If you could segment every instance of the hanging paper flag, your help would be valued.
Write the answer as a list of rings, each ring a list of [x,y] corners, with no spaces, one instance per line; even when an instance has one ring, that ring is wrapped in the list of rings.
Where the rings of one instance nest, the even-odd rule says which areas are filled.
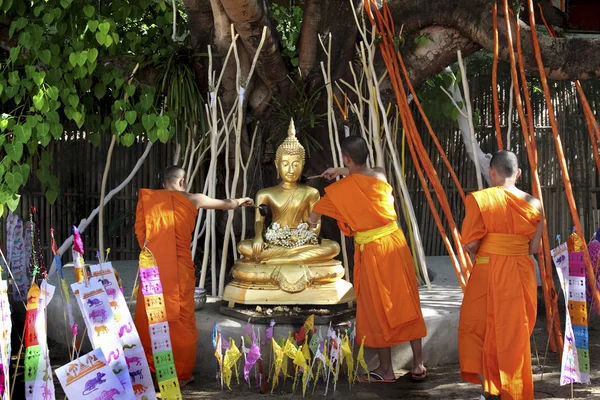
[[[596,280],[595,285],[600,291],[600,227],[594,235],[594,239],[589,242],[588,247],[588,251],[590,256],[591,262]],[[591,303],[592,310],[596,306],[592,300],[592,287],[588,285],[587,301]],[[595,311],[600,315],[600,309]]]
[[[584,257],[584,252],[577,252],[569,253],[569,300],[568,305],[578,357],[578,361],[581,380],[581,383],[590,383],[590,366],[588,336],[588,318],[586,298],[586,271]]]
[[[54,295],[55,287],[48,284],[46,279],[44,279],[39,290],[39,297],[35,323],[34,327],[39,349],[38,365],[35,368],[36,372],[35,379],[26,383],[26,399],[37,399],[52,400],[55,398],[54,387],[47,343],[46,322],[46,308]]]
[[[11,337],[12,328],[11,313],[8,297],[8,287],[6,279],[5,280],[0,281],[0,365],[0,399],[4,400],[8,400],[10,391],[9,387],[10,379],[10,373]]]
[[[268,328],[266,328],[265,333],[265,340],[267,341],[272,339],[273,337],[274,325],[276,324],[274,319],[272,319]]]
[[[574,341],[574,334],[569,313],[568,298],[569,300],[569,256],[567,243],[563,243],[551,251],[551,254],[555,263],[557,272],[566,301],[566,312],[565,335],[561,372],[561,385],[565,385],[581,381],[578,358]]]
[[[94,349],[102,349],[105,358],[113,371],[122,385],[124,391],[131,399],[135,397],[128,369],[132,364],[137,365],[141,365],[141,360],[126,360],[122,346],[122,342],[118,336],[117,326],[110,305],[109,297],[100,282],[95,280],[87,282],[78,282],[71,285],[81,311],[87,330],[88,336]]]
[[[299,346],[303,343],[304,343],[306,337],[306,333],[304,327],[304,326],[300,328],[299,332],[295,334],[295,337],[297,345]]]
[[[353,354],[348,335],[345,335],[343,339],[342,346],[341,346],[343,362],[347,365],[348,377],[349,385],[351,386],[355,379],[354,372],[354,363]]]
[[[304,330],[306,333],[307,334],[310,332],[314,332],[314,318],[315,320],[314,314],[311,314],[307,319],[304,324]]]
[[[107,362],[101,349],[95,349],[89,353],[57,369],[56,373],[66,396],[70,399],[82,399],[91,394],[93,399],[130,400],[131,398],[123,389],[117,377],[113,372]]]
[[[223,379],[228,388],[231,389],[232,368],[235,368],[236,378],[239,385],[239,377],[237,369],[237,360],[241,357],[241,353],[235,344],[234,340],[230,338],[230,349],[226,351],[223,360]]]
[[[276,387],[278,382],[279,376],[282,371],[282,367],[284,355],[284,352],[281,346],[276,342],[274,338],[272,338],[273,363],[274,364],[273,371],[273,375],[271,380],[272,382],[272,388],[271,392],[272,394],[275,387]]]
[[[83,254],[84,256],[84,252],[83,243],[79,231],[76,226],[72,226],[73,240],[72,252],[74,268],[74,271],[76,282],[81,282],[85,280],[84,269],[85,264]]]
[[[257,344],[256,339],[252,341],[251,347],[247,350],[246,359],[244,366],[244,378],[247,383],[250,384],[249,379],[249,372],[260,358],[261,354],[260,348]]]
[[[220,380],[221,386],[222,391],[223,389],[223,367],[222,344],[222,338],[221,334],[217,331],[216,333],[215,348],[215,352],[214,354],[218,363],[217,374],[216,378]],[[215,330],[216,328],[216,323],[215,325]]]
[[[362,367],[366,375],[369,382],[370,382],[370,376],[368,368],[368,366],[365,359],[364,358],[364,344],[366,337],[367,336],[363,336],[359,350],[356,358],[357,362],[356,368],[354,372],[354,374],[355,380],[358,375],[358,372],[359,366]]]
[[[24,236],[24,226],[22,221],[18,217],[11,213],[9,213],[6,224],[7,234],[7,260],[11,269],[13,278],[13,290],[12,296],[15,301],[23,301],[26,299],[29,285],[28,270],[31,252],[31,246],[26,244],[27,241]]]
[[[163,399],[167,400],[176,399],[181,399],[181,393],[176,370],[173,359],[170,334],[159,271],[152,253],[145,247],[139,255],[140,281],[143,298],[138,298],[138,301],[144,300],[145,304],[145,308],[149,324],[149,329],[154,359],[161,362],[155,365],[157,381]]]
[[[35,328],[37,317],[39,304],[40,292],[38,285],[34,282],[28,292],[26,310],[25,335],[25,377],[24,377],[26,392],[26,399],[33,399],[33,392],[36,382],[41,351]]]
[[[110,262],[90,266],[91,276],[91,281],[96,281],[103,286],[108,296],[108,304],[112,312],[114,320],[116,324],[115,332],[117,332],[122,344],[125,360],[127,364],[136,399],[141,400],[151,400],[156,398],[156,394],[154,389],[151,372],[135,325],[123,294],[119,289],[118,282],[111,263]],[[173,357],[169,351],[162,355],[168,359]],[[155,365],[162,364],[163,361],[155,357]]]

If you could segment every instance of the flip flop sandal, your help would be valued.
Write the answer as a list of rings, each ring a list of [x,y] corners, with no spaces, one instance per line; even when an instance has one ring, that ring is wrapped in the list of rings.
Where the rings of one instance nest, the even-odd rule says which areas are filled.
[[[359,379],[359,382],[364,383],[392,383],[396,382],[396,379],[386,379],[379,374],[374,372],[369,372],[370,382],[368,378],[364,377]]]
[[[423,373],[419,374],[414,374],[411,370],[411,380],[416,382],[420,382],[425,380],[427,376],[427,371],[428,370],[424,369]]]

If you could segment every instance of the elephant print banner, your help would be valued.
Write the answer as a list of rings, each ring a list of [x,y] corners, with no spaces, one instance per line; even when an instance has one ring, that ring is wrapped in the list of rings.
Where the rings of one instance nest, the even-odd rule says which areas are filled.
[[[130,312],[123,294],[119,288],[117,280],[111,263],[105,263],[98,265],[91,265],[92,281],[97,281],[103,285],[109,298],[109,303],[116,325],[119,337],[120,337],[134,392],[136,399],[141,400],[152,400],[156,399],[156,395],[153,384],[152,377],[145,354]]]
[[[168,400],[182,399],[178,380],[173,358],[169,329],[163,295],[158,268],[152,255],[149,250],[145,248],[140,254],[140,282],[143,296],[137,301],[144,301],[149,324],[149,330],[158,385],[163,399]]]
[[[0,351],[0,400],[9,400],[9,372],[11,348],[11,334],[12,328],[11,313],[8,298],[8,285],[6,280],[2,280],[0,283]]]
[[[27,236],[24,231],[24,225],[22,220],[11,213],[7,218],[7,250],[8,262],[14,278],[13,283],[13,299],[17,301],[25,301],[29,286],[28,270],[31,253],[31,235]]]
[[[101,349],[110,367],[121,383],[123,392],[127,395],[127,399],[131,399],[135,398],[127,363],[123,350],[122,343],[118,335],[117,326],[110,305],[110,300],[102,284],[96,280],[91,280],[86,286],[86,282],[78,282],[71,285],[85,322],[90,341],[95,349]]]
[[[123,389],[117,377],[106,362],[105,358],[101,349],[97,349],[57,369],[56,373],[66,395],[70,399],[109,400],[130,400],[131,398]]]

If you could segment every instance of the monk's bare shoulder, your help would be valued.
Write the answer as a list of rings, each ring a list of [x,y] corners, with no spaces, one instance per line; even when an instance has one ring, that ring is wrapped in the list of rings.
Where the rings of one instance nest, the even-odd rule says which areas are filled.
[[[523,191],[519,189],[515,189],[514,193],[515,193],[525,200],[531,205],[539,211],[542,212],[542,205],[540,201],[540,200],[526,192]]]
[[[373,178],[374,177],[377,178],[386,182],[388,182],[387,177],[385,171],[385,169],[380,167],[376,167],[376,168],[371,169]]]

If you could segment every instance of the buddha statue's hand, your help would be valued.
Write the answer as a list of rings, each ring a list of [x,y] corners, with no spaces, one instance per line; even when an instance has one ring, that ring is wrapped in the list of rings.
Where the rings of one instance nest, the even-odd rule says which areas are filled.
[[[255,237],[253,240],[253,257],[257,259],[258,259],[264,248],[264,241],[262,237]]]

